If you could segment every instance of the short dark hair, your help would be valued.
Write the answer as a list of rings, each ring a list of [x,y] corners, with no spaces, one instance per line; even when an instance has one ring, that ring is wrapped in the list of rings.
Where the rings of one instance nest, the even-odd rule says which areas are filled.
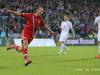
[[[70,16],[69,12],[64,12],[64,15],[69,16]]]

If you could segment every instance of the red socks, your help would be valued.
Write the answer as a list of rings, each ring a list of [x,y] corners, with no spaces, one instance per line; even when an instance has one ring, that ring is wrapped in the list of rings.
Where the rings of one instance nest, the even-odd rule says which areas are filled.
[[[22,50],[23,52],[25,62],[27,62],[28,58],[27,49],[24,49]]]

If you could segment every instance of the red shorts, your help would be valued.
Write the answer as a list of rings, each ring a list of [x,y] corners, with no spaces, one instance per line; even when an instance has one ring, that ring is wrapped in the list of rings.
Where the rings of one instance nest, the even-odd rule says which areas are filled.
[[[23,29],[22,33],[21,34],[21,39],[23,40],[27,40],[28,42],[29,45],[30,43],[31,42],[33,38],[33,34],[32,31]]]

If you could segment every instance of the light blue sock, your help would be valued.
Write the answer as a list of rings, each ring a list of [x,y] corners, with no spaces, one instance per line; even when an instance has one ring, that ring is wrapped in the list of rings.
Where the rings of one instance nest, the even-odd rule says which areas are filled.
[[[65,46],[63,42],[60,47],[60,53],[64,52]]]

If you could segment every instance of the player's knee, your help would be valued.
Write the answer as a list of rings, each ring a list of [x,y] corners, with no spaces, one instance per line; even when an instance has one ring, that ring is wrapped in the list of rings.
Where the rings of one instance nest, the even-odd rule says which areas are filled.
[[[60,44],[64,43],[64,41],[61,41]]]
[[[28,46],[28,42],[29,41],[25,40],[23,42],[23,48],[27,48]]]
[[[61,41],[60,41],[59,44],[60,47],[61,45],[62,44],[65,42]]]
[[[19,49],[19,52],[22,52],[23,48],[23,47],[22,45]]]
[[[23,46],[28,45],[28,41],[27,40],[23,40]]]

